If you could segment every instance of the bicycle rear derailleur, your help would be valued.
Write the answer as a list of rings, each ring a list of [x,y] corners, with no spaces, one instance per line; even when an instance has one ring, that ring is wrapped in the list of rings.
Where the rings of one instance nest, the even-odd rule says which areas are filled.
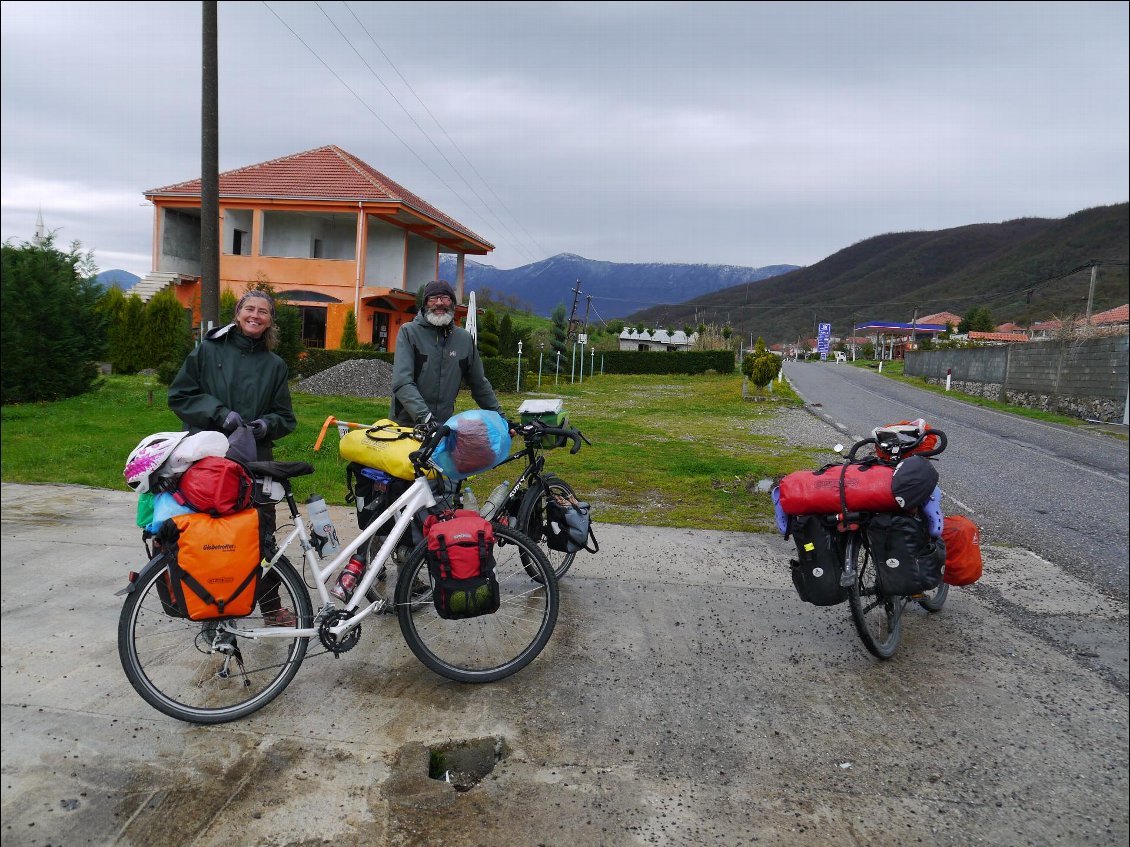
[[[350,612],[340,609],[336,609],[326,613],[319,626],[319,639],[322,645],[337,658],[342,653],[350,650],[357,645],[360,638],[361,630],[360,624],[345,632],[339,638],[331,630],[352,616]]]

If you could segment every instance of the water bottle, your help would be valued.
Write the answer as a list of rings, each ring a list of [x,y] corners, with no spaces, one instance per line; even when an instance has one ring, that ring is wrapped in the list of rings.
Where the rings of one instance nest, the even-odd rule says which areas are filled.
[[[462,502],[462,509],[479,512],[479,503],[472,489],[468,486],[463,488],[461,492]]]
[[[496,486],[479,512],[482,517],[487,520],[492,520],[496,515],[506,499],[510,486],[509,482],[504,480],[503,482]]]
[[[356,557],[352,557],[338,579],[331,593],[336,597],[346,602],[350,600],[364,572],[366,565]]]
[[[324,558],[335,554],[340,548],[338,536],[329,514],[327,506],[322,496],[315,493],[310,496],[306,503],[308,513],[311,524],[312,540],[320,556]]]

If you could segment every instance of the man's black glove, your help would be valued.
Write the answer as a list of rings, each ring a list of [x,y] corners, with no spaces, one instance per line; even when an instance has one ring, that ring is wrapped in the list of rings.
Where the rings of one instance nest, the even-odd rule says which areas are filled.
[[[440,425],[435,416],[429,413],[425,419],[414,427],[414,434],[422,441],[439,429]]]
[[[256,440],[262,440],[268,435],[268,425],[266,421],[260,418],[253,421],[248,425],[252,432]]]
[[[239,413],[233,410],[227,415],[223,423],[223,430],[228,433],[234,432],[239,426],[243,425],[244,421]]]

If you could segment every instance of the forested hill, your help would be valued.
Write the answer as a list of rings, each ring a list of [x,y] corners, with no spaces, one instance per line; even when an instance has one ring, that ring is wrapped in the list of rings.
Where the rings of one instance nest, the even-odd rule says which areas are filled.
[[[813,337],[817,322],[832,322],[834,335],[847,336],[854,321],[905,321],[946,310],[962,316],[975,306],[987,306],[997,324],[1009,321],[1023,323],[1084,313],[1091,277],[1090,262],[1100,262],[1092,311],[1102,311],[1130,301],[1127,266],[1130,243],[1130,203],[1086,209],[1063,219],[1020,219],[997,224],[979,224],[938,231],[893,233],[869,238],[838,252],[816,264],[775,277],[722,289],[678,305],[657,306],[632,313],[627,322],[676,329],[701,323],[730,324],[737,333],[764,337],[767,344]]]

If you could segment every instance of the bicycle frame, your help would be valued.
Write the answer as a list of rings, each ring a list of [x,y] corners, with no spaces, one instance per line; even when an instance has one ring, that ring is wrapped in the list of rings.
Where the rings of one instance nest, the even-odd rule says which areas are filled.
[[[350,557],[373,537],[380,529],[391,521],[393,525],[379,551],[373,559],[344,609],[357,612],[328,631],[338,638],[372,614],[381,612],[388,605],[383,598],[360,608],[359,600],[363,598],[406,531],[417,511],[435,506],[436,500],[427,479],[422,476],[416,478],[412,485],[349,544],[343,546],[335,557],[327,563],[320,562],[307,527],[307,520],[298,507],[287,484],[286,499],[295,526],[263,569],[268,570],[277,562],[296,539],[300,542],[305,562],[314,577],[321,604],[318,615],[335,605],[327,587],[328,578],[346,564]],[[319,628],[263,627],[245,629],[225,620],[225,628],[240,637],[255,638],[276,638],[317,637]]]
[[[526,466],[518,476],[507,493],[504,503],[509,503],[517,497],[522,485],[531,479],[540,478],[545,462],[545,457],[536,453],[532,447],[525,446],[522,450],[512,455],[494,467],[496,469],[516,460],[525,458],[527,462]]]

